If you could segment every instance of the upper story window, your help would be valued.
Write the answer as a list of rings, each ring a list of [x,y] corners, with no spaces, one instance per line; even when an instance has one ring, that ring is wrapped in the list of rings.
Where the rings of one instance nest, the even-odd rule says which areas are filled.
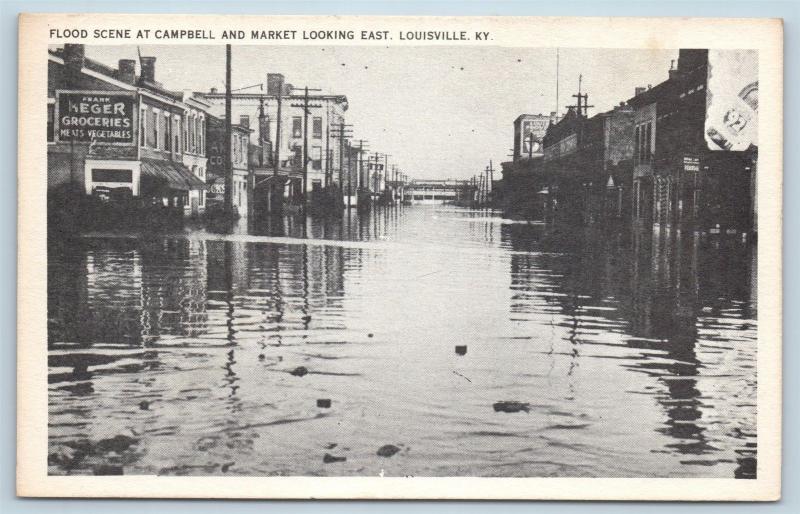
[[[637,125],[635,129],[635,158],[638,163],[643,164],[652,163],[654,151],[653,130],[653,121],[649,121]]]
[[[302,138],[302,117],[296,116],[298,117],[293,117],[292,122],[292,134],[294,138]]]
[[[166,151],[172,151],[172,128],[170,116],[169,112],[164,112],[163,123],[163,149]]]
[[[189,117],[187,114],[186,119],[184,124],[183,122],[183,147],[185,152],[189,151],[188,131],[189,121]]]
[[[196,118],[194,114],[186,121],[189,126],[189,144],[188,151],[194,153],[196,150]]]
[[[160,112],[154,108],[151,112],[151,122],[152,128],[151,137],[148,143],[149,146],[156,149],[159,148],[159,141],[160,127],[159,116]]]
[[[173,116],[173,132],[174,150],[177,154],[181,152],[181,147],[180,143],[181,139],[181,118],[177,114]]]
[[[197,152],[200,156],[205,155],[205,119],[201,117],[200,119],[199,142],[199,147]]]
[[[140,147],[145,147],[147,138],[147,120],[148,112],[146,106],[142,105],[139,112],[139,143]]]
[[[322,138],[322,117],[313,117],[313,138],[318,139]]]

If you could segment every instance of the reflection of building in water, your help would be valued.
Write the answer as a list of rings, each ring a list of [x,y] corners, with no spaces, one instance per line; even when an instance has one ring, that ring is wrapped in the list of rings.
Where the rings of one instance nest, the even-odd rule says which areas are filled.
[[[141,245],[143,275],[142,288],[142,317],[141,330],[145,341],[157,339],[164,336],[173,336],[194,337],[204,332],[207,319],[206,308],[206,251],[204,242],[175,238],[151,242]]]
[[[686,461],[708,465],[736,462],[735,476],[752,477],[755,472],[755,384],[756,318],[752,274],[755,268],[755,245],[744,244],[737,238],[708,239],[698,235],[666,234],[647,230],[611,237],[602,231],[561,231],[556,227],[506,225],[501,228],[502,242],[516,252],[510,259],[512,313],[553,313],[552,323],[564,329],[560,334],[579,353],[581,344],[592,340],[592,327],[599,327],[604,335],[620,329],[622,342],[641,356],[625,360],[624,366],[652,379],[644,389],[654,396],[666,416],[657,431],[669,437],[664,450]],[[731,442],[739,447],[730,452]]]
[[[49,275],[48,299],[49,343],[69,342],[138,345],[141,341],[140,323],[143,275],[142,255],[126,242],[121,242],[105,249],[87,247],[73,248],[74,254],[67,260],[52,256],[48,263]]]

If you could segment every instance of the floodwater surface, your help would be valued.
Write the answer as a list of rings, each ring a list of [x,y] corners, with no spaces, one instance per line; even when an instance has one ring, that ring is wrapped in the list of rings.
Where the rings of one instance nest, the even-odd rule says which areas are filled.
[[[491,211],[418,206],[385,208],[366,217],[324,221],[283,218],[225,235],[189,229],[175,235],[94,234],[50,245],[48,266],[49,400],[49,469],[51,474],[424,476],[755,477],[756,462],[756,247],[737,238],[652,231],[570,228],[505,220]]]

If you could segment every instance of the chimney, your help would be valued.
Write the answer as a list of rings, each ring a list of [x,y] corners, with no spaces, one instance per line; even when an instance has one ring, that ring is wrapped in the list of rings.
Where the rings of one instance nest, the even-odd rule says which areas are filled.
[[[74,88],[78,88],[79,86],[80,73],[84,65],[85,57],[85,48],[83,44],[65,44],[63,53],[65,68],[65,77],[68,87]]]
[[[146,82],[155,83],[155,67],[156,57],[152,56],[141,56],[141,79]]]
[[[211,87],[210,89],[210,93],[213,94],[217,94],[218,91],[216,87]]]
[[[670,79],[674,79],[677,75],[678,71],[675,66],[675,60],[671,60],[670,68],[668,72],[669,78]]]
[[[282,74],[274,73],[267,73],[267,95],[277,97],[282,91],[283,86],[284,82],[284,77]]]
[[[131,85],[135,83],[135,60],[129,59],[120,59],[118,62],[118,79],[121,81]]]
[[[638,96],[642,94],[646,91],[646,88],[644,87],[636,87],[635,90],[635,96]]]

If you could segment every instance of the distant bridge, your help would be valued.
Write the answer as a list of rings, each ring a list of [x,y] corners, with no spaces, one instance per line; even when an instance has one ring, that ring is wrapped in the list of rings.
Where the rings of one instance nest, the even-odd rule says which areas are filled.
[[[447,179],[433,180],[415,179],[406,185],[406,192],[405,196],[406,200],[414,204],[436,204],[453,203],[462,199],[465,195],[468,196],[470,186],[469,181],[463,180]]]

